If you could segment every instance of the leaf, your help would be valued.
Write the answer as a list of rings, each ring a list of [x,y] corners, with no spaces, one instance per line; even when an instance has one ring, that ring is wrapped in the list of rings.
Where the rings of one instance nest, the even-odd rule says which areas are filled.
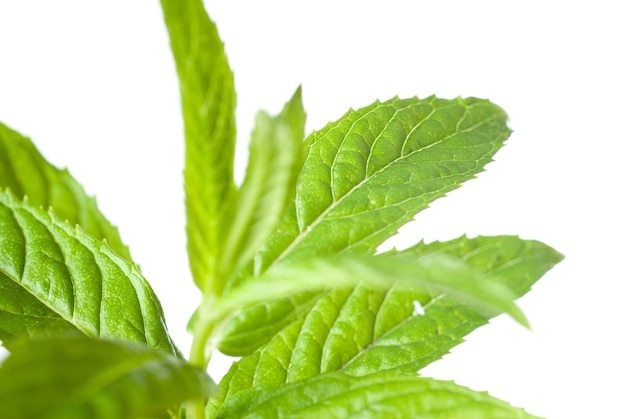
[[[510,133],[506,125],[506,114],[498,107],[487,101],[474,98],[447,100],[430,97],[425,99],[393,99],[382,103],[378,102],[356,111],[350,111],[337,121],[310,135],[305,141],[305,162],[297,185],[296,196],[277,232],[257,254],[252,264],[231,281],[228,287],[236,288],[238,282],[251,273],[257,275],[284,260],[346,252],[373,254],[378,246],[433,201],[456,188],[482,170]]]
[[[486,281],[479,272],[471,268],[458,259],[444,254],[433,253],[413,260],[399,257],[342,255],[304,259],[292,263],[280,265],[260,276],[250,278],[230,294],[223,296],[216,309],[228,312],[243,306],[270,300],[277,296],[286,296],[301,291],[329,290],[344,287],[353,287],[359,283],[364,283],[374,289],[385,290],[395,285],[424,290],[433,288],[446,293],[475,301],[484,307],[500,312],[506,312],[523,325],[527,325],[525,317],[513,302],[514,296],[507,287],[492,281]]]
[[[423,367],[440,358],[454,346],[462,342],[464,336],[484,324],[499,312],[434,290],[428,293],[396,286],[386,291],[375,290],[361,285],[355,288],[322,293],[283,315],[294,320],[271,330],[274,334],[267,344],[235,363],[220,385],[221,390],[215,404],[253,386],[284,384],[307,379],[318,374],[339,371],[358,376],[384,371],[393,371],[413,375]],[[525,241],[511,236],[469,238],[463,237],[444,243],[419,244],[409,249],[389,252],[386,256],[399,255],[403,260],[408,257],[423,258],[429,255],[442,253],[462,259],[468,266],[483,273],[483,277],[510,287],[516,298],[522,295],[545,273],[563,257],[545,244],[534,241]],[[228,342],[229,349],[241,340],[243,348],[250,348],[263,342],[240,323],[248,318],[243,316],[238,324],[237,335]],[[253,308],[262,313],[261,305]],[[269,330],[273,325],[262,325]]]
[[[6,346],[15,338],[24,335],[51,334],[61,332],[80,332],[88,336],[114,338],[145,343],[150,347],[163,350],[172,354],[179,354],[168,334],[161,306],[154,293],[135,265],[119,256],[104,242],[98,241],[78,227],[73,227],[62,221],[51,210],[47,212],[19,200],[10,192],[0,192],[0,298],[0,338]]]
[[[424,315],[402,318],[402,313],[413,313],[416,307],[410,293],[396,291],[387,295],[388,302],[378,313],[378,335],[376,341],[342,369],[350,374],[361,375],[380,369],[398,369],[408,373],[412,373],[439,359],[455,346],[463,342],[463,338],[474,330],[485,324],[499,313],[481,306],[464,304],[461,300],[437,293],[427,296],[419,296],[419,303],[424,311]],[[390,256],[394,254],[403,257],[420,257],[431,252],[442,252],[463,259],[467,264],[488,274],[492,279],[507,286],[517,298],[527,293],[532,285],[564,257],[559,253],[539,241],[522,240],[514,236],[462,238],[447,242],[421,243],[405,250],[387,252]]]
[[[233,356],[249,355],[299,318],[299,316],[306,314],[320,297],[320,292],[301,292],[285,297],[278,297],[268,302],[256,304],[237,312],[227,323],[219,344],[219,349],[222,353]]]
[[[301,90],[299,87],[278,116],[273,118],[264,112],[259,112],[250,145],[248,166],[245,177],[237,198],[229,212],[233,214],[229,224],[220,272],[220,277],[227,278],[235,268],[250,260],[252,256],[266,241],[276,228],[286,208],[295,195],[295,186],[303,161],[302,143],[304,138],[304,125],[306,117],[302,104]]]
[[[141,345],[124,342],[87,339],[83,337],[55,337],[53,338],[28,340],[17,345],[15,350],[0,367],[0,417],[16,419],[83,419],[112,419],[141,417],[158,414],[168,408],[175,408],[184,401],[208,396],[215,386],[204,370],[192,366],[185,361]]]
[[[52,207],[60,218],[73,225],[80,225],[85,232],[100,240],[106,240],[110,247],[120,255],[130,261],[131,257],[128,248],[123,244],[118,231],[104,216],[99,210],[95,199],[87,195],[81,185],[71,176],[67,170],[60,170],[47,162],[28,138],[0,123],[0,190],[9,189],[19,198],[28,197],[29,201],[33,206],[47,208]]]
[[[472,239],[464,237],[448,242],[421,243],[411,248],[400,252],[394,251],[383,254],[391,257],[400,255],[404,258],[414,259],[436,252],[443,253],[462,259],[473,268],[491,276],[496,275],[507,287],[513,291],[516,298],[526,293],[532,284],[563,257],[557,252],[539,242],[521,240],[513,236],[499,236],[495,237],[479,237]],[[227,354],[238,356],[247,355],[267,342],[301,313],[307,313],[318,299],[326,293],[309,293],[283,296],[270,302],[265,302],[245,308],[235,315],[228,324],[220,345],[220,350]],[[418,298],[428,298],[422,302],[425,306],[430,298],[422,294],[415,296],[410,292],[398,291],[392,294],[396,299],[403,295],[402,301],[398,302],[397,314],[402,319],[415,309],[414,301]],[[494,314],[490,313],[487,317],[481,315],[481,324]],[[440,301],[435,298],[432,303],[445,304],[446,300]]]
[[[233,173],[236,134],[235,119],[236,97],[233,76],[215,25],[209,18],[201,0],[161,0],[162,7],[179,78],[185,131],[185,168],[184,172],[187,216],[188,253],[194,281],[202,290],[214,291],[220,287],[217,274],[219,252],[225,240],[220,234],[224,213],[235,192]]]
[[[262,386],[250,391],[240,393],[227,401],[216,413],[215,418],[310,418],[317,417],[339,418],[356,417],[379,418],[418,418],[477,419],[488,418],[492,419],[537,418],[483,392],[476,392],[451,382],[441,381],[427,378],[380,373],[362,377],[352,377],[342,373],[331,373],[315,376],[308,380],[281,386]]]

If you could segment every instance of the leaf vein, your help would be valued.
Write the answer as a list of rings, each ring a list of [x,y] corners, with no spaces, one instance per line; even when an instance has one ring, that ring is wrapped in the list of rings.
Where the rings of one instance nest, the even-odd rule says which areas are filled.
[[[344,200],[374,177],[388,169],[391,166],[410,157],[415,154],[433,147],[461,133],[470,131],[480,126],[489,123],[499,115],[492,115],[462,130],[456,131],[429,145],[415,150],[412,152],[394,159],[380,169],[365,178],[355,185],[337,200],[332,203],[314,220],[308,226],[292,239],[285,249],[264,269],[267,270],[278,263],[300,242],[308,235],[311,230],[321,223],[325,216],[337,207]],[[300,201],[296,199],[296,205]]]

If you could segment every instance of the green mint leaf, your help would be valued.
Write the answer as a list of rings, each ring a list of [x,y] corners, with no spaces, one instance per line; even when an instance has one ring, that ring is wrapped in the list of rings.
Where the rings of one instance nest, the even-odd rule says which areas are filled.
[[[365,377],[354,377],[341,373],[321,374],[305,381],[279,386],[263,386],[239,394],[231,398],[216,412],[209,406],[209,414],[215,413],[214,418],[272,418],[285,417],[294,418],[325,417],[332,418],[355,417],[390,418],[423,418],[474,419],[509,419],[516,418],[531,419],[536,417],[482,392],[476,392],[451,382],[419,377],[380,373],[369,375]]]
[[[412,373],[439,359],[455,346],[463,341],[464,337],[477,328],[488,323],[489,319],[500,314],[483,306],[469,305],[464,301],[438,293],[416,295],[396,289],[386,296],[386,304],[377,312],[377,338],[368,348],[350,361],[342,370],[355,375],[363,375],[379,369],[398,369],[408,373]],[[533,284],[555,265],[562,260],[563,256],[545,244],[536,241],[522,240],[514,236],[499,236],[495,237],[460,238],[446,242],[422,243],[402,251],[389,251],[388,255],[396,254],[402,257],[422,257],[433,252],[442,252],[460,258],[471,267],[481,270],[491,279],[507,286],[517,298],[528,292]],[[425,312],[419,316],[405,316],[414,311],[416,298]]]
[[[30,340],[19,343],[13,352],[0,367],[0,417],[16,419],[40,418],[45,419],[111,419],[145,417],[165,413],[165,409],[176,408],[184,401],[207,397],[214,389],[214,384],[205,372],[178,358],[148,348],[142,345],[125,342],[90,339],[75,336]]]
[[[500,312],[479,304],[470,304],[467,299],[459,299],[432,289],[428,292],[396,286],[386,291],[377,290],[361,285],[354,288],[319,294],[316,298],[307,295],[300,306],[288,311],[289,306],[284,306],[283,315],[292,321],[280,323],[281,330],[271,330],[276,333],[267,344],[235,364],[221,383],[221,392],[215,403],[252,386],[274,385],[306,379],[320,373],[341,371],[354,375],[365,375],[384,370],[393,370],[413,375],[423,367],[438,359],[463,340],[464,336],[484,324]],[[419,244],[407,250],[389,252],[386,256],[400,255],[400,262],[409,257],[422,258],[443,253],[462,260],[475,271],[483,272],[482,280],[497,281],[513,290],[515,298],[521,296],[546,272],[563,257],[545,244],[534,241],[526,241],[511,236],[469,238],[464,237],[443,243]],[[229,348],[241,341],[246,349],[263,342],[262,337],[246,332],[243,322],[248,321],[249,315],[234,318],[238,327],[235,336],[226,341]],[[251,311],[263,319],[263,306],[259,305]],[[263,325],[268,330],[274,325]],[[266,310],[271,313],[272,303]]]
[[[433,288],[445,293],[471,299],[483,306],[498,312],[506,312],[522,324],[527,325],[525,317],[513,302],[514,296],[506,286],[483,278],[480,272],[473,269],[457,258],[441,253],[432,253],[413,260],[403,257],[340,255],[302,259],[291,263],[281,264],[261,275],[244,281],[237,289],[223,297],[216,308],[228,312],[240,307],[271,300],[274,296],[287,296],[302,291],[319,291],[354,286],[361,282],[383,291],[395,285],[425,290]]]
[[[184,173],[187,215],[188,254],[194,281],[203,291],[214,292],[221,287],[217,275],[220,250],[225,242],[220,232],[226,210],[235,192],[233,173],[236,134],[235,121],[236,97],[233,76],[215,25],[209,18],[201,0],[162,0],[161,3],[179,78],[185,131],[185,169]]]
[[[60,331],[75,332],[79,331],[88,336],[114,338],[145,343],[149,346],[174,354],[179,352],[168,335],[161,306],[154,293],[135,265],[121,257],[104,242],[95,239],[78,227],[71,226],[60,219],[50,210],[46,212],[18,199],[10,192],[0,191],[0,292],[0,338],[6,346],[16,337],[27,335],[52,334]]]
[[[304,128],[306,115],[302,105],[301,90],[299,87],[278,116],[273,118],[264,112],[259,112],[249,148],[249,162],[244,180],[236,200],[232,201],[233,205],[229,212],[233,214],[229,224],[228,235],[224,249],[220,272],[220,277],[227,277],[237,267],[251,259],[253,254],[264,244],[277,227],[285,209],[295,195],[295,185],[303,163],[303,150]]]
[[[337,121],[310,135],[305,141],[305,162],[297,186],[296,198],[279,229],[266,246],[259,251],[248,271],[238,276],[230,285],[236,288],[237,281],[250,273],[259,274],[281,261],[308,256],[346,252],[373,254],[378,246],[433,201],[456,188],[482,170],[510,133],[506,124],[507,116],[500,108],[487,101],[473,98],[448,100],[432,97],[425,99],[394,99],[349,112]]]
[[[253,305],[236,312],[226,325],[219,342],[219,349],[222,353],[233,356],[242,356],[249,355],[269,341],[280,332],[298,319],[301,315],[305,315],[313,306],[323,293],[312,291],[310,292],[301,292],[285,297],[276,296],[273,300]]]
[[[116,227],[112,226],[99,210],[93,197],[88,196],[80,184],[71,176],[67,170],[60,170],[46,161],[28,138],[0,123],[0,190],[9,189],[20,198],[27,196],[32,205],[47,208],[52,207],[60,218],[71,224],[79,225],[89,234],[98,239],[105,239],[110,247],[120,255],[130,261],[131,257],[128,249],[123,243]]]

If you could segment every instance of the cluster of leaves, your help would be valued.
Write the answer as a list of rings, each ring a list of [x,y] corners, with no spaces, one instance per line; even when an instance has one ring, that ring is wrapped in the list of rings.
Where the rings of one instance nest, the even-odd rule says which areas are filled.
[[[11,355],[0,366],[0,416],[13,418],[256,417],[368,417],[527,418],[534,417],[504,402],[456,384],[419,376],[419,370],[447,353],[469,333],[504,311],[525,325],[526,319],[513,302],[563,257],[546,245],[512,236],[460,238],[376,254],[376,248],[429,204],[480,172],[509,135],[504,111],[488,101],[478,99],[396,98],[351,111],[304,139],[305,116],[299,88],[277,117],[259,112],[250,143],[250,159],[243,183],[238,188],[233,179],[235,140],[235,94],[233,78],[221,41],[200,0],[161,0],[180,82],[185,130],[185,183],[189,261],[193,278],[203,297],[189,325],[194,338],[188,361],[183,357],[168,334],[161,305],[115,229],[71,174],[48,163],[27,138],[0,123],[0,339]],[[242,357],[217,386],[205,371],[213,351]]]

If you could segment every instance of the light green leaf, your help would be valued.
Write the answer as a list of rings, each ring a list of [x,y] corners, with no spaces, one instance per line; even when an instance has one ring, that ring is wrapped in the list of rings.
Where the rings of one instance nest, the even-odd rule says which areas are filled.
[[[482,170],[509,135],[506,113],[488,101],[473,98],[448,100],[431,97],[424,99],[394,99],[349,112],[337,121],[310,135],[305,141],[305,162],[297,186],[296,198],[276,233],[257,254],[252,265],[229,283],[234,289],[239,281],[251,273],[258,274],[284,260],[346,252],[373,254],[382,242],[396,233],[398,228],[408,222],[431,202],[456,188]]]
[[[229,399],[215,414],[214,418],[347,418],[351,417],[368,418],[437,418],[458,419],[511,419],[516,418],[531,419],[536,417],[482,392],[476,392],[451,382],[441,381],[427,378],[380,373],[362,377],[352,377],[342,373],[330,373],[316,376],[308,380],[281,386],[262,386],[239,394]]]
[[[417,296],[424,313],[420,316],[405,316],[414,310],[415,295],[397,290],[386,294],[386,302],[377,313],[376,340],[364,351],[350,360],[342,369],[353,375],[363,375],[380,369],[396,369],[412,373],[439,359],[455,346],[463,342],[464,337],[500,313],[478,305],[468,305],[463,301],[444,294],[436,293]],[[532,285],[564,257],[559,253],[539,241],[522,240],[514,236],[462,238],[446,242],[422,243],[401,251],[389,251],[387,255],[397,255],[403,258],[420,257],[431,252],[444,253],[460,258],[475,269],[480,269],[492,279],[507,286],[517,298],[527,293]]]
[[[20,201],[10,192],[0,192],[0,292],[0,337],[5,345],[15,338],[24,335],[51,334],[61,332],[81,332],[88,336],[114,338],[145,343],[149,346],[174,354],[178,352],[167,332],[161,306],[156,296],[135,265],[121,257],[104,242],[96,240],[78,227],[74,227],[59,219],[52,210],[46,211],[32,206],[26,201]]]
[[[482,274],[467,265],[460,260],[441,253],[432,253],[413,260],[403,257],[340,255],[303,259],[289,263],[284,263],[257,277],[251,277],[231,293],[224,296],[215,309],[229,312],[238,308],[265,301],[270,301],[273,297],[288,296],[301,291],[319,291],[350,287],[362,282],[375,289],[384,290],[396,285],[422,290],[436,289],[441,293],[470,299],[484,307],[497,312],[506,312],[522,324],[527,325],[525,317],[513,301],[515,297],[506,286],[483,278]]]
[[[249,355],[271,339],[281,331],[299,319],[300,315],[306,315],[323,293],[312,291],[308,292],[301,292],[285,297],[276,297],[270,301],[265,301],[261,303],[252,305],[236,312],[227,323],[219,342],[219,349],[222,353],[233,356],[240,356]]]
[[[220,277],[228,277],[233,269],[250,260],[254,254],[275,230],[286,208],[295,194],[295,185],[302,166],[303,152],[304,127],[306,116],[302,105],[301,90],[299,87],[278,116],[273,118],[264,112],[258,114],[249,149],[249,162],[244,180],[237,198],[229,212],[233,214],[228,224],[226,243],[224,247],[220,273]]]
[[[123,244],[116,227],[112,226],[99,210],[93,197],[88,196],[80,184],[71,176],[67,170],[60,170],[47,162],[28,138],[0,123],[0,190],[9,189],[19,198],[28,197],[30,203],[35,206],[46,208],[52,207],[60,218],[73,225],[80,225],[85,232],[98,239],[106,240],[110,247],[120,255],[130,261],[131,257],[128,248]]]
[[[16,345],[14,352],[0,367],[0,417],[15,419],[112,419],[145,417],[162,413],[168,408],[176,408],[184,401],[207,397],[216,387],[206,373],[182,360],[141,345],[124,342],[88,339],[83,337],[53,337],[55,338],[29,340]]]
[[[201,0],[161,0],[165,21],[167,26],[180,83],[182,106],[185,129],[185,185],[187,216],[188,252],[194,281],[204,291],[213,292],[221,286],[217,278],[219,252],[225,240],[220,234],[225,210],[235,192],[233,173],[236,134],[235,119],[236,97],[233,76],[215,25],[209,18]]]
[[[360,285],[354,288],[318,294],[317,298],[308,294],[301,307],[296,306],[291,312],[285,309],[282,315],[292,321],[280,323],[280,329],[273,324],[262,325],[273,333],[267,344],[235,364],[221,383],[221,392],[215,403],[252,386],[275,385],[307,379],[321,373],[340,371],[353,375],[365,375],[385,370],[392,370],[412,375],[428,364],[440,358],[472,331],[484,324],[500,312],[432,289],[428,293],[396,286],[386,291],[377,290]],[[522,295],[546,272],[563,257],[545,244],[534,241],[525,241],[511,236],[469,238],[464,237],[443,243],[419,244],[407,250],[389,252],[386,257],[401,256],[400,262],[409,257],[420,258],[443,253],[461,259],[469,266],[483,274],[481,279],[494,281],[510,287],[516,298]],[[264,342],[243,325],[246,317],[237,318],[236,336],[226,340],[228,348],[237,348],[238,341],[245,350]],[[262,306],[258,305],[253,310],[262,319]],[[475,277],[468,276],[468,285],[472,285]]]

